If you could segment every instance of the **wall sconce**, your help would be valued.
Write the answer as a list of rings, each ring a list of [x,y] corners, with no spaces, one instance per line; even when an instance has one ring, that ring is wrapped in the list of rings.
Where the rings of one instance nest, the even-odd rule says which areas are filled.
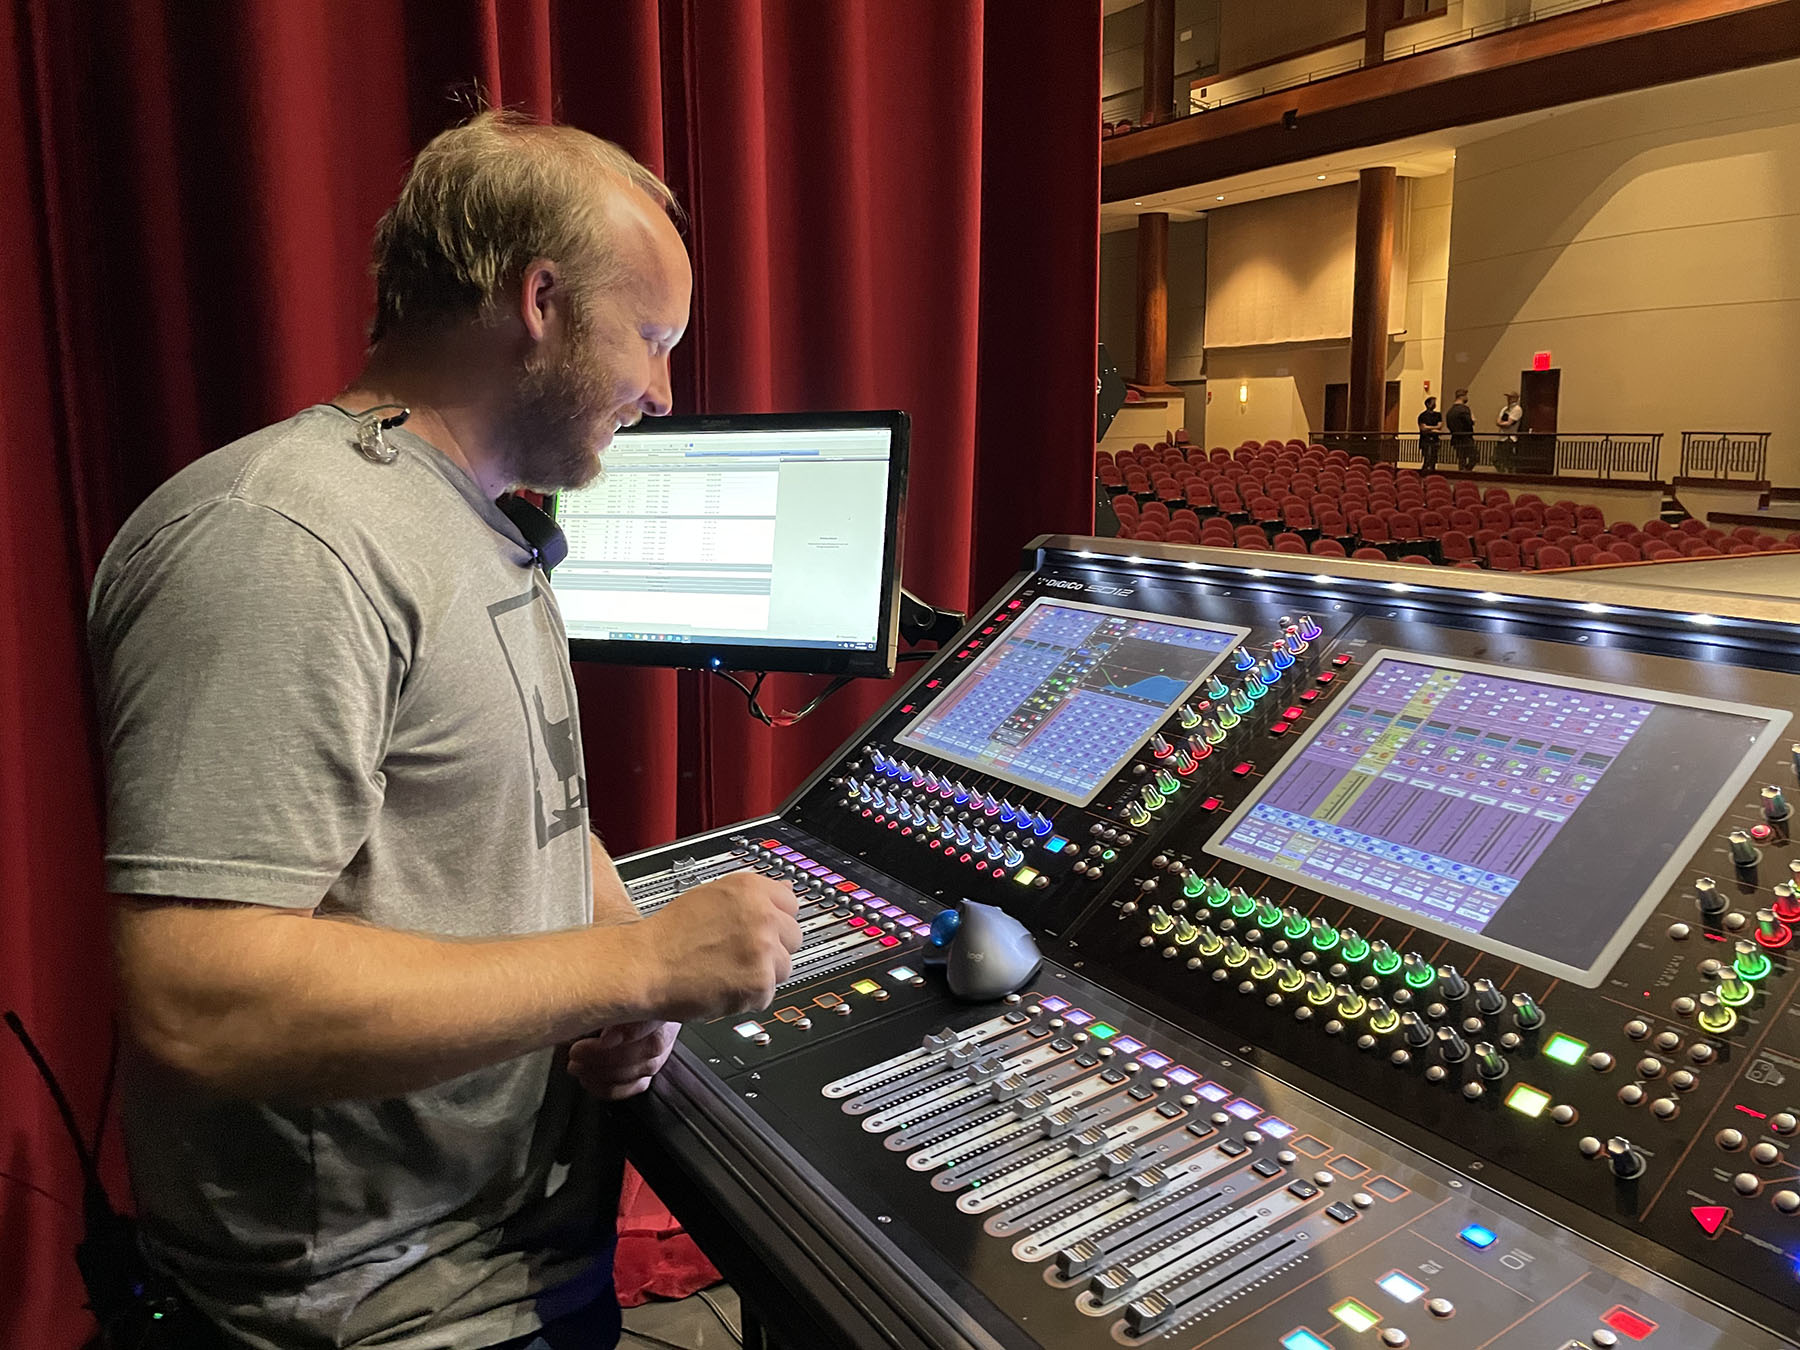
[[[1244,410],[1245,405],[1247,405],[1249,392],[1248,389],[1247,381],[1241,381],[1238,392],[1238,401],[1240,404],[1240,411]]]

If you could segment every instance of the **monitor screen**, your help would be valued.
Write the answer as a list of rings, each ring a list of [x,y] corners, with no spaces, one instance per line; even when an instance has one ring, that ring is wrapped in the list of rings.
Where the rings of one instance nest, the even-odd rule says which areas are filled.
[[[1160,617],[1076,602],[1040,598],[895,739],[900,743],[1075,805],[1085,806],[1250,630]]]
[[[1789,718],[1779,711],[1383,650],[1228,819],[1206,851],[1592,987],[1744,783]]]
[[[877,674],[891,673],[897,639],[898,539],[907,447],[907,419],[897,412],[657,419],[618,433],[595,483],[558,495],[554,509],[570,548],[551,579],[576,659],[677,666]]]

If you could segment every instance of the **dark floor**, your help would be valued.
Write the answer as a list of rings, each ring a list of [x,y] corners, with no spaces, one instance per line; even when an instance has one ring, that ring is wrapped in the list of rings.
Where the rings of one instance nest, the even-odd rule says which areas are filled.
[[[653,1301],[624,1312],[625,1333],[619,1345],[621,1350],[730,1350],[741,1344],[738,1297],[729,1286],[721,1284],[683,1300],[671,1302]]]

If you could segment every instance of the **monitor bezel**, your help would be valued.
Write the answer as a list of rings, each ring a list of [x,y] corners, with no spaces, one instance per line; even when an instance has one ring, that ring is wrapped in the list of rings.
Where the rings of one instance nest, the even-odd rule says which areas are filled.
[[[703,433],[849,430],[887,430],[890,438],[884,543],[880,576],[877,645],[873,650],[851,650],[770,643],[765,644],[665,642],[569,637],[570,661],[662,668],[809,673],[883,678],[892,676],[897,668],[903,533],[910,446],[910,415],[900,410],[717,414],[660,418],[636,431],[621,429],[615,441],[637,434],[672,435]],[[560,498],[550,498],[547,508],[553,516],[559,515]]]

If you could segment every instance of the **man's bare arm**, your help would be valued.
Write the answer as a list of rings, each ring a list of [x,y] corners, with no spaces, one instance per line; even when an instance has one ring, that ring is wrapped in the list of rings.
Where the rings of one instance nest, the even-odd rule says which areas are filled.
[[[589,837],[591,865],[593,880],[593,921],[598,924],[635,922],[639,916],[610,856],[598,836],[590,832]]]
[[[115,936],[128,1030],[152,1057],[214,1091],[234,1096],[304,1102],[394,1096],[627,1021],[717,1016],[766,1006],[800,942],[791,890],[742,872],[687,893],[647,920],[497,940],[448,940],[265,907],[202,901],[124,899],[116,908]]]

